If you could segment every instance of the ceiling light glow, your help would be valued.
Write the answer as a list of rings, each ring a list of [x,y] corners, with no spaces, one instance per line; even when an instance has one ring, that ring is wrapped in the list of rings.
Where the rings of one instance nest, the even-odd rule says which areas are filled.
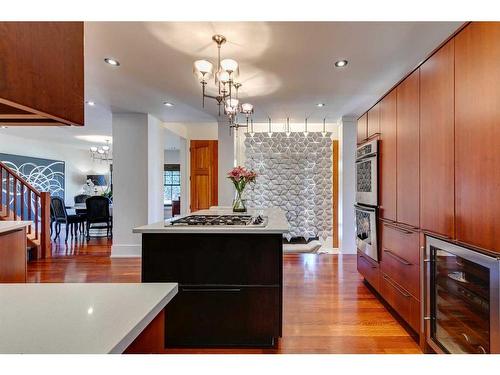
[[[116,67],[119,66],[120,66],[120,64],[118,60],[111,58],[105,58],[104,61],[108,64]]]
[[[163,104],[168,107],[172,107],[175,105],[172,103],[168,102],[164,102]]]
[[[345,67],[348,63],[348,61],[346,60],[340,60],[336,61],[334,65],[336,66],[334,67],[340,68]]]

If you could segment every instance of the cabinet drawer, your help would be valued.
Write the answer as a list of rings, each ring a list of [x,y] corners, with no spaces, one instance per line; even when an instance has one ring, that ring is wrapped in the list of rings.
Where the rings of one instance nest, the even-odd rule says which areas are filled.
[[[420,302],[416,299],[406,290],[400,285],[386,274],[382,271],[380,281],[380,293],[396,312],[418,333],[420,332]]]
[[[406,261],[413,264],[418,265],[420,260],[419,251],[419,236],[418,232],[406,229],[407,228],[400,227],[394,224],[385,222],[382,221],[379,226],[381,234],[381,246]]]
[[[380,263],[381,271],[389,276],[399,284],[409,291],[414,296],[420,296],[420,268],[418,263],[412,263],[401,257],[391,250],[382,247],[382,259]]]
[[[234,346],[271,345],[273,338],[281,337],[281,287],[236,287],[216,288],[200,286],[181,286],[178,293],[166,309],[165,342],[167,347],[178,347],[187,346],[194,347],[217,346]]]
[[[369,284],[377,290],[379,290],[379,267],[378,263],[371,259],[366,255],[359,251],[358,250],[357,257],[357,269],[360,274],[364,277]]]

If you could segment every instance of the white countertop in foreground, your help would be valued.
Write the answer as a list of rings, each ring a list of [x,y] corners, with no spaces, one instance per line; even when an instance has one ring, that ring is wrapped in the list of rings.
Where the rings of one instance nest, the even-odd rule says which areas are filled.
[[[0,221],[0,234],[2,233],[20,229],[33,223],[30,221]]]
[[[249,233],[272,234],[285,233],[289,231],[289,225],[283,210],[279,208],[255,209],[249,209],[247,213],[241,215],[258,215],[267,216],[268,222],[265,227],[257,226],[172,226],[168,224],[169,221],[177,219],[184,216],[195,215],[229,215],[233,214],[231,207],[213,207],[209,209],[197,211],[187,215],[180,216],[163,221],[139,227],[133,229],[133,233],[224,233]]]
[[[111,283],[61,284],[0,284],[0,353],[96,353],[122,353],[177,293],[177,283]]]

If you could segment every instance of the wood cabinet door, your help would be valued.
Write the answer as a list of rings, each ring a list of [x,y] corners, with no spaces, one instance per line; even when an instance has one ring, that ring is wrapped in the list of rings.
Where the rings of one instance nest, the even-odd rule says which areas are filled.
[[[396,144],[397,152],[397,221],[415,227],[419,227],[419,113],[419,70],[417,69],[398,85],[397,89],[397,140]]]
[[[368,112],[367,129],[367,137],[370,137],[380,132],[379,113],[380,104],[378,102],[376,105],[371,108]]]
[[[454,197],[454,40],[452,39],[440,49],[420,67],[420,228],[429,231],[452,238],[454,234],[455,216]]]
[[[472,22],[455,37],[455,170],[456,192],[455,196],[456,212],[456,238],[460,241],[489,250],[500,252],[500,243],[498,239],[498,220],[500,209],[500,42],[500,22]]]
[[[8,104],[20,109],[34,110],[38,113],[45,114],[68,125],[84,125],[84,22],[0,22],[0,103]]]
[[[390,220],[396,221],[396,159],[397,155],[396,138],[397,96],[396,89],[394,89],[380,101],[380,127],[379,156],[379,207],[380,217]]]
[[[359,144],[363,142],[367,137],[367,113],[366,113],[358,119],[357,126],[357,143]]]
[[[190,167],[191,171],[190,180],[191,202],[191,212],[205,209],[218,204],[218,141],[212,140],[192,140],[190,143]]]

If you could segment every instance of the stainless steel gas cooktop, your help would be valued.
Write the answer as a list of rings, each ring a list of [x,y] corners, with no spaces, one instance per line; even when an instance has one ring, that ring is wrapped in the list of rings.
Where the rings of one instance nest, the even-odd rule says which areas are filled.
[[[181,226],[258,226],[263,227],[267,225],[267,218],[260,215],[256,216],[246,215],[190,215],[178,219],[167,222],[166,225]]]

